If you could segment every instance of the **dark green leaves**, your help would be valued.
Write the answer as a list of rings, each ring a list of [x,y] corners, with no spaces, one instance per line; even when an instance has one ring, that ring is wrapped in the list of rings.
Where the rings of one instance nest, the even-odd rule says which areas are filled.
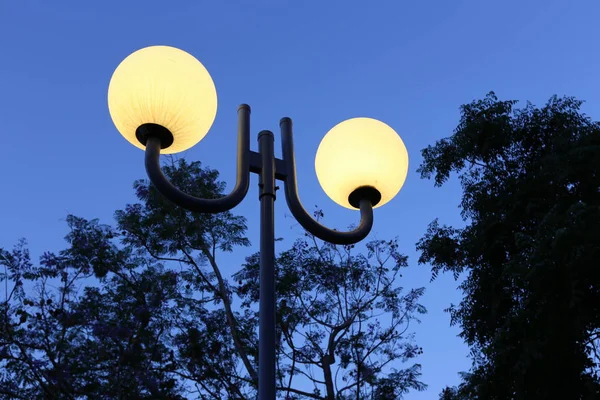
[[[596,398],[600,395],[600,360],[598,356],[598,338],[594,336],[600,326],[600,270],[598,266],[600,245],[600,126],[580,112],[582,102],[570,97],[552,97],[544,107],[536,108],[528,103],[523,109],[514,109],[515,101],[501,101],[491,92],[484,100],[475,101],[461,108],[461,120],[453,135],[423,150],[424,160],[419,169],[423,178],[433,178],[436,186],[443,184],[453,173],[457,173],[463,188],[462,215],[467,225],[463,230],[441,225],[435,220],[417,246],[421,253],[419,262],[431,264],[433,280],[440,272],[452,272],[457,279],[463,271],[466,276],[460,287],[465,295],[460,304],[449,309],[453,323],[461,325],[461,335],[473,350],[473,368],[459,388],[445,390],[441,399],[499,399]]]

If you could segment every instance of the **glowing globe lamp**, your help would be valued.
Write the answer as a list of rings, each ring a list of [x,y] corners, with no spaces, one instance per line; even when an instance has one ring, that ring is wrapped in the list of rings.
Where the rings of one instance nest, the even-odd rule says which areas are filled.
[[[369,118],[354,118],[342,122],[331,129],[322,140],[317,151],[315,162],[316,173],[320,184],[328,196],[335,202],[344,207],[352,209],[358,208],[358,199],[365,194],[374,199],[375,207],[379,207],[388,202],[398,193],[405,182],[408,170],[408,155],[407,150],[400,136],[388,125],[380,121]]]
[[[193,56],[182,50],[167,46],[153,46],[141,49],[129,55],[118,65],[111,78],[108,91],[108,107],[113,122],[125,139],[140,149],[145,149],[145,137],[151,133],[161,135],[162,153],[169,154],[184,151],[195,145],[207,134],[215,119],[217,108],[217,96],[214,82],[205,67]]]

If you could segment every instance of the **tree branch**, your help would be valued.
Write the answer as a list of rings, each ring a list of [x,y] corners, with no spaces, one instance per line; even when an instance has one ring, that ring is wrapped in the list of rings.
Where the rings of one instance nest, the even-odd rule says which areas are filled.
[[[205,247],[202,250],[203,254],[207,257],[217,278],[219,287],[219,292],[225,308],[228,323],[236,349],[242,360],[249,374],[255,382],[258,382],[257,374],[250,361],[244,349],[237,332],[237,322],[231,308],[231,304],[224,281],[217,264],[209,249]]]

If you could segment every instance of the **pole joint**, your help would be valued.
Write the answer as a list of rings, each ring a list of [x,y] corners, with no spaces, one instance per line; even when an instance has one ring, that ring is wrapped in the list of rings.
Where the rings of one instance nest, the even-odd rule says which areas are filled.
[[[259,199],[265,196],[272,196],[275,200],[277,187],[275,185],[275,166],[274,143],[274,136],[272,132],[267,130],[263,130],[258,134],[259,152],[261,159],[261,167],[259,185]]]

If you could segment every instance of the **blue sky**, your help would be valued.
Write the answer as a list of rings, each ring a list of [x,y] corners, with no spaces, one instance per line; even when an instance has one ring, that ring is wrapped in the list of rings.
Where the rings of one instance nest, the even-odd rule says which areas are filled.
[[[414,330],[424,351],[421,361],[428,392],[408,394],[407,399],[435,399],[442,387],[458,383],[457,372],[468,369],[467,350],[442,310],[461,296],[450,276],[429,284],[429,268],[416,265],[415,245],[432,219],[461,225],[458,207],[460,192],[456,181],[438,190],[417,175],[421,148],[451,134],[459,119],[458,107],[493,90],[503,99],[529,100],[541,106],[552,94],[572,95],[587,101],[584,111],[597,120],[600,113],[600,54],[598,50],[600,1],[504,0],[283,1],[235,0],[156,1],[2,0],[0,4],[0,189],[0,247],[11,247],[21,237],[27,238],[34,254],[62,248],[67,213],[112,223],[112,212],[135,200],[131,187],[133,180],[144,177],[143,152],[126,143],[113,126],[106,106],[106,91],[112,71],[125,56],[142,47],[158,44],[180,47],[200,59],[214,78],[219,97],[219,109],[211,133],[197,146],[182,154],[187,160],[199,160],[220,171],[229,188],[234,184],[236,105],[248,102],[253,108],[252,132],[267,129],[277,131],[279,119],[285,115],[294,119],[300,192],[306,207],[321,206],[329,224],[340,229],[355,221],[357,215],[334,204],[320,189],[314,171],[314,155],[323,134],[343,119],[360,116],[376,117],[394,127],[405,140],[411,159],[407,182],[396,199],[376,211],[372,238],[398,237],[410,264],[401,281],[404,287],[427,286],[424,302],[430,312]],[[249,219],[249,239],[258,244],[258,211],[255,177],[251,191],[237,211]],[[277,234],[287,239],[280,246],[288,247],[299,232],[281,198],[277,203]],[[254,247],[227,259],[226,271],[233,272]]]

